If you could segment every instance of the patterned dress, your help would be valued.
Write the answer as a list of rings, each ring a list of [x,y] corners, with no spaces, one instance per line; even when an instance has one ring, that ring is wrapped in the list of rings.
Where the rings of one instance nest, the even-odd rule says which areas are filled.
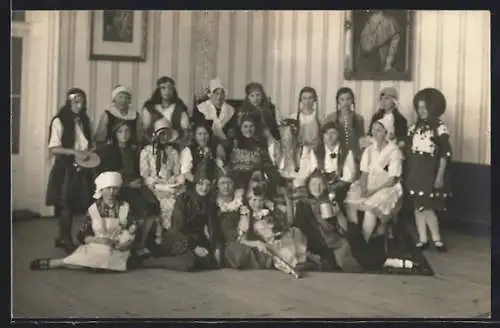
[[[252,214],[252,228],[254,232],[260,239],[264,241],[273,252],[279,256],[274,258],[274,266],[279,270],[285,272],[289,271],[285,263],[294,268],[300,263],[304,263],[307,258],[307,240],[303,233],[296,227],[287,227],[284,223],[285,219],[284,214],[279,211],[272,212],[266,208],[262,210]]]
[[[446,202],[451,196],[450,188],[449,163],[452,155],[452,151],[449,139],[449,133],[446,124],[442,121],[438,119],[436,130],[432,129],[430,125],[426,122],[412,125],[409,130],[408,155],[408,172],[406,182],[409,194],[409,198],[413,203],[414,209],[419,211],[431,209],[436,210],[447,210]],[[448,159],[443,188],[438,189],[434,187],[434,184],[441,157]]]
[[[235,147],[231,150],[230,159],[230,164],[235,173],[236,178],[236,187],[247,189],[248,183],[253,171],[260,169],[264,170],[266,174],[268,174],[273,183],[277,183],[279,175],[276,168],[273,165],[269,156],[268,149],[256,139],[241,138],[241,139],[237,141]]]
[[[242,234],[246,227],[243,226],[245,220],[240,218],[240,210],[243,206],[242,197],[242,193],[236,195],[230,203],[217,198],[217,202],[216,218],[219,229],[218,239],[222,247],[224,262],[225,267],[236,269],[266,269],[272,267],[273,260],[270,255],[260,252],[255,248],[242,244],[240,241]]]
[[[377,188],[392,178],[400,178],[402,173],[402,164],[403,156],[395,142],[390,142],[383,148],[379,151],[376,144],[370,145],[363,153],[360,166],[361,171],[368,174],[367,189],[372,190]],[[361,211],[372,211],[380,219],[384,221],[390,219],[400,205],[403,193],[402,184],[398,182],[392,186],[381,189],[367,197],[362,196],[361,188],[359,180],[350,186],[345,203]]]
[[[173,178],[180,182],[180,161],[178,151],[173,147],[167,146],[163,155],[158,154],[156,149],[154,152],[152,145],[148,145],[140,152],[140,174],[148,187],[154,194],[159,201],[161,214],[162,224],[165,229],[169,229],[171,225],[171,218],[176,198],[184,189],[184,185],[178,184],[173,184],[168,181]],[[158,161],[156,156],[162,156],[162,158]]]
[[[102,269],[117,271],[126,271],[127,267],[127,261],[130,256],[130,251],[119,251],[108,245],[93,243],[80,245],[72,254],[63,259],[64,264],[87,268]],[[109,207],[102,202],[98,201],[92,204],[88,210],[91,227],[95,237],[108,238],[119,243],[123,237],[123,233],[126,229],[129,212],[129,206],[127,202],[118,203],[113,207]]]

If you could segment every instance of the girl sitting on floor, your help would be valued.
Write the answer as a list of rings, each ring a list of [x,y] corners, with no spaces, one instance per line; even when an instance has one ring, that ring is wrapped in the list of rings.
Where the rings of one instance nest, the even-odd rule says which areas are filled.
[[[265,206],[266,203],[263,190],[258,186],[249,191],[247,197],[248,209],[243,209],[240,221],[241,233],[240,242],[243,244],[255,248],[261,252],[271,254],[274,260],[274,266],[279,270],[288,274],[294,275],[298,278],[307,258],[307,241],[305,237],[299,229],[295,227],[289,227],[287,215],[279,210],[273,211]]]
[[[137,250],[138,255],[144,254],[150,252],[145,246],[147,234],[154,221],[160,214],[160,205],[158,200],[149,188],[144,184],[139,172],[139,152],[136,145],[131,144],[131,130],[129,125],[123,120],[117,120],[112,128],[111,143],[98,150],[101,161],[99,168],[99,172],[110,171],[116,171],[122,173],[123,185],[120,191],[120,197],[130,204],[131,214],[140,225],[142,236],[139,240],[140,244]]]
[[[121,201],[117,198],[118,193],[123,181],[120,173],[109,171],[101,173],[95,180],[96,190],[94,197],[97,200],[88,209],[91,225],[94,235],[85,237],[84,244],[80,245],[72,254],[64,258],[58,259],[37,259],[31,262],[30,267],[33,270],[43,270],[59,268],[81,268],[96,269],[112,271],[126,271],[127,267],[127,262],[130,255],[130,248],[135,238],[134,228],[132,223],[129,220],[129,206],[127,202]]]

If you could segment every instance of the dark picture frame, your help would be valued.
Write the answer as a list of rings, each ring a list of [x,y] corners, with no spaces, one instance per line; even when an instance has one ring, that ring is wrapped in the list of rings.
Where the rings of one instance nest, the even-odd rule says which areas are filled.
[[[104,10],[100,11],[92,11],[90,14],[90,49],[89,60],[119,61],[142,62],[146,61],[148,15],[148,11],[118,10]]]
[[[391,80],[397,80],[408,81],[412,80],[413,67],[414,33],[415,12],[411,10],[353,10],[348,13],[345,22],[345,61],[344,76],[346,80],[372,80],[376,81]]]

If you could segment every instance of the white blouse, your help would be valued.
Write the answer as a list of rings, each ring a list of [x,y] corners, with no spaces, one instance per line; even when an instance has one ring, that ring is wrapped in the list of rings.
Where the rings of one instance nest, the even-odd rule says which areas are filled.
[[[169,105],[168,107],[164,108],[159,104],[158,103],[155,107],[155,109],[160,113],[161,113],[164,118],[170,122],[171,122],[173,113],[174,113],[175,107],[177,105],[173,104]],[[153,123],[151,121],[151,116],[148,110],[147,109],[143,109],[141,114],[141,118],[143,122],[143,123],[146,127]],[[182,129],[185,130],[189,127],[189,118],[186,112],[182,113],[181,118],[180,124]]]
[[[63,127],[61,122],[59,118],[55,118],[52,123],[51,130],[51,136],[49,142],[49,146],[48,144],[49,149],[57,147],[62,147],[62,141]],[[72,149],[79,151],[83,151],[88,150],[89,142],[85,136],[82,128],[79,124],[75,123],[75,139],[74,144]]]
[[[363,153],[360,164],[360,171],[367,173],[377,173],[387,167],[388,176],[397,178],[402,175],[402,154],[397,145],[393,142],[389,142],[385,147],[380,150],[377,149],[377,145],[375,144],[370,145]]]
[[[313,149],[306,149],[309,151],[304,151],[300,161],[300,169],[298,174],[297,183],[298,185],[302,185],[310,174],[316,169],[318,168],[318,161]],[[356,177],[356,165],[352,151],[349,150],[346,157],[341,173],[340,180],[347,182],[353,182]],[[338,159],[336,155],[335,158],[331,158],[331,154],[338,155],[339,149],[339,145],[337,144],[332,151],[325,144],[325,151],[324,168],[326,173],[339,172],[338,163]]]

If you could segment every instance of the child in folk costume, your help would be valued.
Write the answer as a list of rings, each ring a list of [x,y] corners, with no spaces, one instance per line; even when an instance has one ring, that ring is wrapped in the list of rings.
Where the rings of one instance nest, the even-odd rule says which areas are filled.
[[[141,228],[142,236],[139,247],[138,255],[149,252],[145,246],[148,231],[156,218],[160,215],[160,204],[157,198],[152,192],[144,183],[139,171],[139,152],[136,145],[131,144],[131,127],[123,120],[117,120],[113,126],[111,143],[99,149],[98,153],[101,159],[101,163],[98,169],[100,172],[107,171],[116,171],[121,173],[124,181],[123,185],[120,191],[120,198],[128,202],[130,205],[132,215],[136,220],[141,222]]]
[[[153,192],[160,203],[161,213],[161,222],[164,228],[168,229],[171,224],[171,218],[176,196],[180,194],[184,189],[184,177],[181,175],[179,154],[174,144],[178,137],[178,133],[171,128],[170,122],[164,118],[157,120],[154,124],[153,143],[144,147],[140,154],[140,174],[148,188]]]
[[[229,157],[230,165],[237,177],[237,187],[247,189],[251,174],[256,169],[263,169],[270,177],[275,184],[276,185],[279,178],[279,175],[275,167],[272,165],[267,148],[264,142],[255,136],[255,117],[246,115],[241,121],[241,130],[234,142],[233,148],[230,150]]]
[[[190,125],[187,107],[184,102],[180,99],[173,79],[164,75],[158,79],[156,83],[156,88],[150,98],[144,104],[141,113],[141,117],[146,134],[149,140],[151,140],[153,132],[153,123],[160,118],[164,118],[170,122],[173,128],[180,136],[178,141],[182,148],[189,143],[189,129]]]
[[[225,101],[227,94],[226,90],[219,79],[210,80],[210,92],[209,99],[199,104],[193,109],[193,113],[191,118],[194,123],[206,120],[212,129],[215,140],[217,143],[221,143],[226,148],[231,146],[230,139],[235,136],[237,129],[237,115],[235,109]]]
[[[116,121],[124,121],[129,125],[131,132],[131,143],[139,146],[142,144],[144,137],[143,126],[138,112],[130,107],[131,101],[131,91],[123,86],[117,85],[112,92],[112,104],[105,109],[98,123],[95,134],[95,138],[96,144],[99,148],[112,142],[113,137],[114,134],[112,130]]]
[[[64,248],[68,254],[74,251],[75,247],[71,234],[74,215],[78,212],[84,212],[92,202],[92,171],[80,167],[75,164],[76,159],[83,160],[89,158],[92,146],[90,121],[86,112],[87,104],[85,92],[77,88],[68,90],[66,103],[52,120],[50,125],[48,146],[50,154],[54,157],[54,162],[49,175],[46,199],[46,205],[55,207],[55,213],[59,220],[59,234],[54,246]]]
[[[278,124],[281,120],[280,114],[265,93],[264,88],[261,83],[251,82],[245,88],[246,97],[241,107],[238,112],[238,124],[241,125],[241,119],[246,115],[254,116],[256,124],[256,136],[259,138],[264,137],[269,142],[280,141],[280,133],[278,128]]]
[[[308,258],[313,263],[316,270],[323,271],[333,271],[356,272],[377,270],[383,267],[404,268],[413,268],[417,264],[410,260],[395,258],[388,258],[383,237],[375,238],[366,241],[363,237],[359,226],[346,220],[339,208],[336,204],[328,199],[327,183],[325,177],[320,171],[316,170],[310,176],[307,183],[307,198],[298,201],[293,226],[299,228],[307,238]]]
[[[219,148],[223,147],[214,142],[211,128],[205,121],[194,123],[193,132],[193,141],[190,145],[185,147],[180,153],[181,173],[184,176],[186,183],[192,185],[193,179],[199,165],[205,158],[207,159],[211,170],[215,170],[215,166],[224,167],[224,158],[220,154],[225,152]],[[218,147],[220,151],[217,151]]]
[[[241,239],[243,235],[242,231],[247,231],[249,222],[246,217],[241,216],[245,214],[244,195],[244,190],[240,189],[235,189],[234,179],[232,173],[226,169],[218,169],[217,190],[215,201],[215,208],[214,213],[217,232],[217,242],[221,251],[223,266],[235,269],[266,269],[272,267],[273,258],[269,254],[260,252],[257,248],[251,247],[242,243]]]
[[[374,141],[363,153],[360,166],[361,172],[361,176],[359,180],[352,184],[349,190],[345,201],[347,209],[348,216],[351,222],[357,223],[357,211],[364,211],[363,228],[363,237],[368,241],[372,235],[378,222],[381,223],[379,232],[386,225],[400,207],[403,193],[402,186],[400,182],[400,178],[402,174],[402,163],[403,157],[401,152],[396,144],[392,139],[394,132],[394,122],[391,115],[383,117],[372,125],[372,134]]]
[[[196,257],[194,269],[213,269],[220,265],[221,261],[221,254],[216,242],[216,229],[212,210],[210,193],[215,172],[207,165],[209,161],[205,158],[199,166],[193,180],[195,187],[179,195],[176,199],[172,217],[172,224],[171,231],[179,233],[187,238],[187,247]]]
[[[408,151],[408,171],[406,182],[410,200],[413,204],[419,240],[417,247],[423,249],[428,248],[427,230],[428,225],[433,242],[438,251],[446,251],[445,245],[441,239],[438,220],[435,211],[446,210],[446,200],[451,197],[450,186],[449,167],[452,151],[449,139],[449,133],[445,122],[439,119],[446,109],[446,99],[440,91],[432,88],[420,90],[414,97],[413,104],[419,119],[409,128]]]
[[[311,87],[307,86],[302,88],[299,94],[298,107],[298,111],[292,114],[289,118],[294,119],[298,122],[298,137],[299,147],[302,149],[301,152],[306,151],[312,151],[320,142],[320,124],[318,104],[318,96],[316,90]]]
[[[127,267],[127,261],[130,255],[130,247],[135,237],[133,224],[129,226],[129,206],[127,202],[117,200],[118,191],[122,184],[122,178],[120,173],[109,171],[101,173],[95,180],[96,190],[94,197],[97,200],[88,209],[92,230],[94,235],[85,237],[85,243],[81,245],[70,255],[62,259],[42,259],[34,260],[29,267],[34,270],[42,270],[58,268],[84,268],[99,269],[115,271],[126,271]]]
[[[369,130],[369,134],[371,137],[372,126],[374,123],[388,115],[393,116],[394,126],[394,137],[397,144],[400,149],[404,150],[407,137],[408,126],[406,118],[402,115],[399,109],[398,93],[396,89],[392,87],[386,87],[381,90],[379,98],[379,108],[372,118],[370,123]]]
[[[332,122],[337,122],[342,126],[346,144],[348,149],[353,152],[356,162],[359,163],[361,158],[361,151],[360,142],[365,135],[364,122],[364,118],[359,114],[355,112],[355,100],[353,91],[349,87],[344,87],[337,90],[336,99],[337,106],[336,110],[325,118],[325,123]]]
[[[294,227],[290,227],[287,216],[288,215],[278,210],[273,211],[265,207],[265,199],[263,190],[257,187],[250,190],[247,196],[248,210],[243,210],[241,220],[243,220],[241,227],[248,227],[247,231],[241,231],[242,235],[241,242],[246,245],[257,248],[260,252],[269,252],[274,258],[274,266],[279,270],[297,277],[297,271],[300,271],[306,262],[307,258],[307,241],[305,237],[299,229]]]
[[[311,152],[304,154],[301,159],[300,166],[300,170],[294,182],[295,186],[303,186],[309,175],[317,169],[324,173],[327,179],[329,192],[335,195],[337,201],[342,204],[350,184],[355,180],[357,173],[357,168],[353,153],[346,145],[343,133],[344,129],[338,122],[329,121],[321,129],[322,142]]]

